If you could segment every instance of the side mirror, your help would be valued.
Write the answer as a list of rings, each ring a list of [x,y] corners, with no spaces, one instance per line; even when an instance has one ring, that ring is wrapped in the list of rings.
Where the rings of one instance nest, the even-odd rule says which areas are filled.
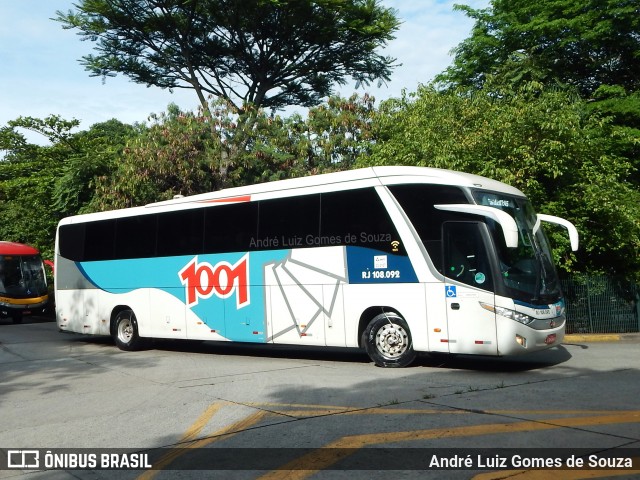
[[[534,234],[540,227],[541,220],[543,221],[560,225],[566,228],[568,231],[572,251],[577,251],[579,244],[579,235],[575,226],[570,222],[562,218],[554,216],[543,214],[538,214],[536,223],[534,227]]]
[[[455,212],[474,214],[490,218],[498,223],[502,228],[505,240],[506,246],[510,248],[517,248],[518,244],[518,228],[514,219],[508,213],[493,207],[469,204],[443,204],[439,205],[433,205],[436,209]]]

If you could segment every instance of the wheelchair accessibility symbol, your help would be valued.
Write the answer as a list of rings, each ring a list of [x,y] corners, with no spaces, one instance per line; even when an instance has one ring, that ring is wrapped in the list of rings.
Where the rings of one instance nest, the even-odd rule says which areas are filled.
[[[457,297],[457,295],[456,286],[445,286],[445,294],[447,298],[453,298]]]

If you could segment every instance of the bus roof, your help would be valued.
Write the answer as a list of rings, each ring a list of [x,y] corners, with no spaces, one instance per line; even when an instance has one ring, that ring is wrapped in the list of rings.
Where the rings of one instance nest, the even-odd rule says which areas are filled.
[[[35,255],[40,253],[36,248],[23,244],[12,242],[4,241],[0,241],[0,255]]]
[[[237,201],[249,201],[251,195],[261,195],[285,191],[293,192],[298,189],[329,185],[343,184],[346,189],[348,183],[355,184],[352,188],[363,186],[365,181],[374,181],[370,184],[381,185],[406,182],[431,183],[472,187],[501,192],[513,195],[525,196],[521,191],[504,183],[477,175],[449,170],[426,167],[394,166],[378,166],[324,174],[315,175],[225,189],[217,191],[153,203],[145,207],[151,207],[191,202],[214,203],[218,200],[222,203]]]
[[[207,205],[237,203],[300,194],[302,189],[352,189],[382,185],[390,185],[398,183],[431,183],[484,189],[519,196],[525,196],[521,191],[504,183],[477,175],[449,170],[426,167],[398,166],[378,166],[302,177],[230,188],[207,193],[175,198],[128,209],[93,213],[81,215],[82,221],[90,221],[98,219],[149,213],[149,209],[164,207],[168,210]],[[72,216],[61,221],[62,224],[75,223]]]

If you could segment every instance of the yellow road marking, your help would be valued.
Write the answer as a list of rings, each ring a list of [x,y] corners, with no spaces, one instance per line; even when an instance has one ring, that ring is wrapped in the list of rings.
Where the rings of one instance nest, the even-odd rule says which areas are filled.
[[[353,450],[371,445],[420,440],[546,430],[569,427],[601,425],[640,422],[640,411],[621,412],[617,411],[547,410],[491,410],[484,413],[504,415],[508,414],[521,416],[527,414],[566,415],[577,414],[594,416],[549,418],[541,420],[410,431],[364,434],[345,436],[288,463],[277,470],[268,473],[259,480],[272,480],[277,479],[300,480],[325,469],[352,454]],[[466,414],[476,412],[461,410],[410,409],[387,407],[364,408],[293,404],[254,404],[250,406],[275,407],[288,407],[278,411],[268,411],[262,410],[223,428],[204,438],[197,440],[198,435],[216,413],[227,403],[223,402],[210,405],[186,431],[180,440],[184,448],[170,451],[154,464],[154,469],[139,475],[138,480],[150,480],[189,449],[197,449],[239,433],[254,425],[268,415],[279,413],[298,416],[322,415],[335,412],[346,414]],[[550,471],[538,471],[515,470],[486,473],[476,476],[474,480],[494,480],[513,476],[519,480],[536,480],[549,477]],[[576,479],[601,478],[605,472],[607,476],[630,475],[639,472],[608,470],[569,471],[563,470],[557,478]],[[539,472],[546,475],[538,477]]]
[[[582,417],[549,419],[537,421],[527,421],[516,423],[505,423],[397,432],[354,435],[343,437],[286,464],[279,469],[260,477],[260,480],[280,480],[284,478],[288,480],[300,480],[325,469],[351,454],[350,449],[356,449],[371,445],[430,439],[474,436],[503,433],[509,433],[548,430],[566,427],[589,426],[640,422],[640,411],[632,411],[618,414],[595,417]]]
[[[197,436],[210,420],[215,413],[219,411],[224,404],[222,403],[215,403],[210,405],[190,427],[186,431],[180,439],[179,443],[189,442],[196,438]],[[181,455],[180,450],[172,450],[160,458],[154,465],[158,470],[162,469],[174,461],[177,457]],[[149,470],[138,477],[138,480],[150,480],[156,476],[158,471]],[[191,443],[188,443],[183,447],[188,448],[193,448]]]
[[[209,406],[193,424],[189,427],[180,440],[180,443],[196,438],[197,436],[210,420],[216,412],[217,413],[224,404],[225,403],[214,403]]]
[[[178,458],[186,453],[188,449],[197,449],[222,439],[226,439],[233,435],[242,431],[260,421],[268,412],[264,411],[259,411],[233,424],[227,426],[202,439],[194,440],[204,427],[210,420],[214,414],[218,412],[225,403],[214,403],[208,407],[202,415],[190,426],[182,437],[179,443],[188,442],[179,449],[173,449],[161,457],[159,461],[153,463],[155,470],[149,470],[137,477],[137,480],[151,480],[162,470]]]

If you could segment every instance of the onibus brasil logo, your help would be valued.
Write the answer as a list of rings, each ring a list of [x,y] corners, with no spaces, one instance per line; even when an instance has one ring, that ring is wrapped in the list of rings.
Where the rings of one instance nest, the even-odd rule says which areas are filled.
[[[186,291],[186,306],[191,307],[197,305],[200,299],[207,299],[214,295],[222,299],[228,298],[235,293],[237,309],[249,305],[250,301],[248,284],[249,276],[249,254],[247,253],[234,264],[222,260],[214,265],[207,262],[199,262],[196,255],[178,274]]]

